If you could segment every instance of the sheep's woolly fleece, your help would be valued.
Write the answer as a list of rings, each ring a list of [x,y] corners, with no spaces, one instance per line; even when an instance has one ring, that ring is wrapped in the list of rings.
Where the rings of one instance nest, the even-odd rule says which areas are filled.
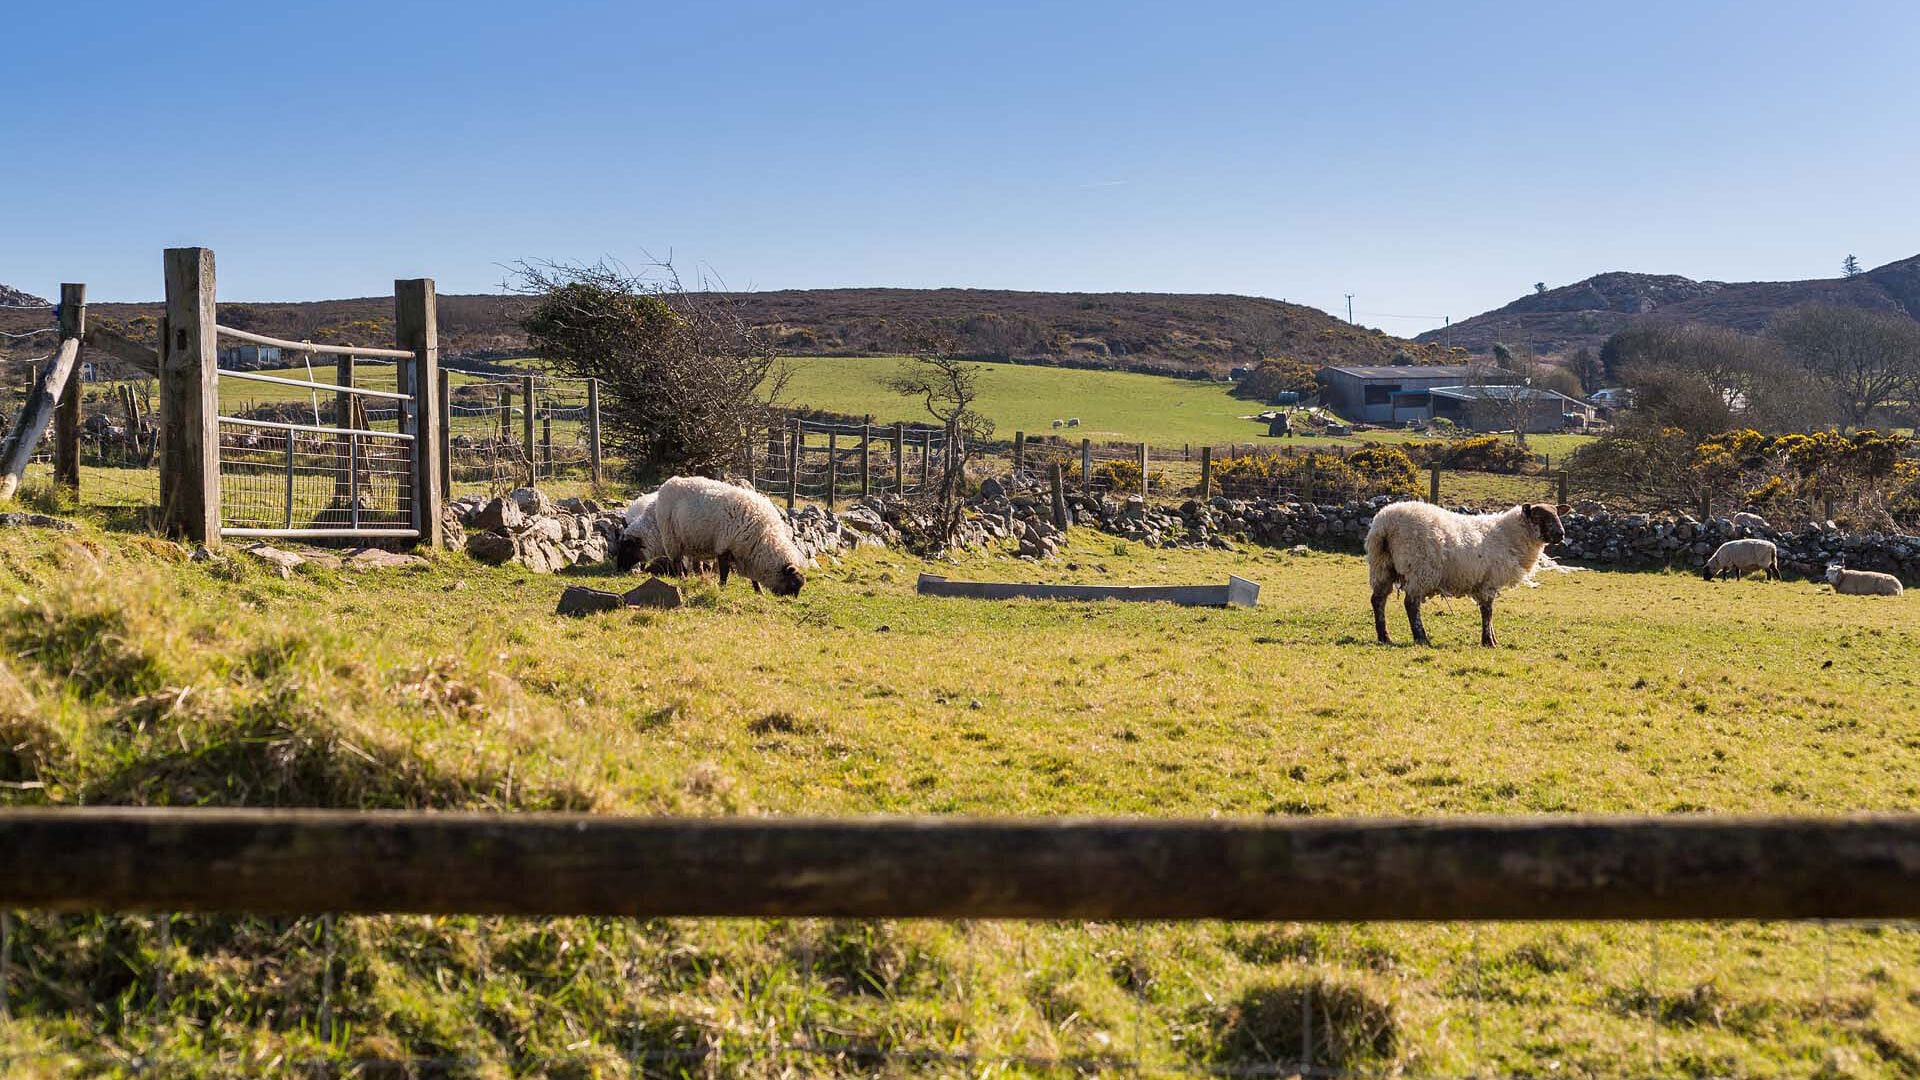
[[[657,492],[649,514],[642,512],[642,519],[650,517],[665,556],[672,559],[706,560],[729,556],[743,574],[771,589],[789,567],[796,572],[809,563],[793,542],[789,526],[773,503],[762,494],[721,481],[698,477],[678,477],[665,482]]]

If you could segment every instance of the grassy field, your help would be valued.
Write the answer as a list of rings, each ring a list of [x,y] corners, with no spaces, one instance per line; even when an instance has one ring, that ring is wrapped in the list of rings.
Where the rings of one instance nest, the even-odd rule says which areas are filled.
[[[704,814],[927,813],[1242,815],[1633,812],[1831,812],[1920,808],[1919,610],[1903,602],[1834,596],[1806,583],[1705,583],[1689,575],[1589,573],[1547,578],[1502,600],[1500,650],[1479,651],[1473,605],[1447,602],[1429,615],[1437,649],[1372,646],[1361,560],[1328,554],[1158,552],[1080,532],[1046,578],[1151,582],[1249,576],[1264,587],[1258,610],[923,600],[911,591],[920,560],[871,550],[820,569],[796,602],[696,584],[688,608],[573,621],[550,614],[564,581],[441,555],[420,571],[270,576],[242,557],[196,565],[172,544],[91,529],[69,537],[21,529],[1,534],[0,802],[390,806]],[[1694,925],[1648,926],[1407,926],[998,924],[353,918],[338,921],[328,1024],[316,1014],[325,957],[319,920],[171,919],[164,940],[154,918],[17,916],[8,1022],[0,1022],[10,1075],[89,1075],[139,1054],[171,1076],[270,1071],[294,1060],[427,1055],[473,1060],[459,1075],[626,1075],[623,1051],[709,1052],[690,1075],[948,1074],[949,1068],[757,1050],[828,1043],[888,1051],[1139,1055],[1149,1076],[1220,1062],[1296,1061],[1303,996],[1318,1002],[1322,1065],[1427,1075],[1897,1075],[1920,1068],[1920,936],[1902,928]],[[945,572],[972,578],[1032,578],[1037,568],[997,555],[966,557]]]
[[[1374,431],[1351,437],[1298,436],[1291,439],[1268,438],[1265,424],[1244,418],[1263,411],[1267,406],[1229,396],[1227,384],[1140,374],[1000,364],[981,364],[979,409],[996,423],[996,437],[1010,438],[1015,431],[1053,435],[1052,420],[1079,417],[1082,426],[1062,434],[1098,440],[1146,441],[1158,446],[1240,443],[1358,446],[1365,442],[1407,442],[1430,438],[1424,434],[1402,431]],[[882,382],[904,362],[898,357],[797,357],[788,361],[791,374],[785,398],[798,405],[857,416],[871,413],[878,423],[927,419],[920,403],[890,392]],[[1530,438],[1535,450],[1558,457],[1587,439],[1581,435],[1549,435]]]

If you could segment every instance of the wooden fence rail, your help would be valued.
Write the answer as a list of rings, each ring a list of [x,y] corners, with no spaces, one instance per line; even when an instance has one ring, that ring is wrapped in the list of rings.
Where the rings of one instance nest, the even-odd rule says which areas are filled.
[[[1443,920],[1899,919],[1920,916],[1920,814],[1824,818],[1584,817],[1201,821],[1137,819],[689,819],[529,814],[83,808],[0,810],[0,909],[212,911],[296,914],[330,912],[637,916],[778,916],[1080,919]]]

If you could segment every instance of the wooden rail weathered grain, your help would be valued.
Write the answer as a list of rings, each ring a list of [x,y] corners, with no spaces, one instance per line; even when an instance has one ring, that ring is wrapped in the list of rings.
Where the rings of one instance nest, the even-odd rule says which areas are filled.
[[[11,499],[16,491],[31,457],[52,421],[61,387],[65,386],[75,366],[80,346],[79,338],[64,339],[54,356],[48,360],[34,386],[20,409],[0,451],[0,501]]]
[[[1823,818],[1577,817],[1320,820],[627,818],[584,815],[81,808],[0,810],[0,908],[284,913],[359,912],[638,916],[783,916],[1084,919],[1435,920],[1905,919],[1920,916],[1920,815]]]

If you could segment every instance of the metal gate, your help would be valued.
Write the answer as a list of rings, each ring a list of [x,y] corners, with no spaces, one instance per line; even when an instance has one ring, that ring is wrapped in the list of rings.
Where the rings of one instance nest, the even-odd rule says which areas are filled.
[[[314,356],[333,359],[337,383],[222,368],[218,373],[217,453],[220,497],[220,534],[224,537],[273,537],[311,539],[417,539],[421,535],[415,511],[420,397],[410,389],[408,373],[415,354],[404,350],[322,345],[281,340],[218,325],[219,338],[262,348],[278,348],[288,358],[306,357],[310,372]],[[390,382],[392,389],[357,385],[357,359],[373,360],[367,382]]]

